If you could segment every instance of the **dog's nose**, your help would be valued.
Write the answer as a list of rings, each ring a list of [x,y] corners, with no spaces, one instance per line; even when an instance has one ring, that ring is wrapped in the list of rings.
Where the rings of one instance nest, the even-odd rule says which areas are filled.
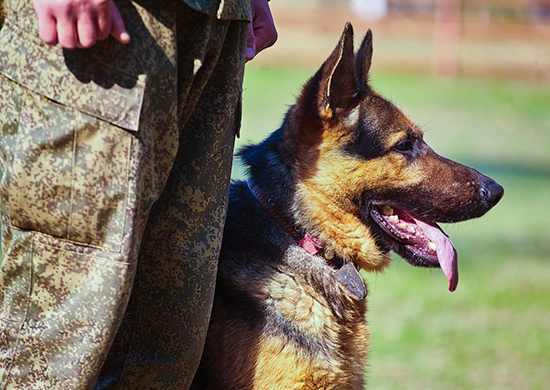
[[[500,200],[503,196],[504,192],[504,188],[495,181],[490,178],[482,183],[480,190],[481,195],[486,202],[492,207],[496,205]]]

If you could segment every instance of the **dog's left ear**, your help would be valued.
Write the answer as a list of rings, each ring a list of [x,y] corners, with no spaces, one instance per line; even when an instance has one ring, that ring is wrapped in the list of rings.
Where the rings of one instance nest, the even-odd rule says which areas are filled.
[[[355,72],[356,67],[353,46],[353,29],[351,24],[347,23],[338,44],[332,53],[328,58],[323,65],[319,87],[319,104],[320,114],[322,118],[330,118],[336,114],[337,109],[342,109],[351,108],[355,97],[359,89],[358,83]]]
[[[357,53],[355,62],[357,81],[359,88],[364,91],[369,88],[368,83],[369,76],[369,72],[371,65],[373,50],[372,37],[372,33],[370,29],[369,29],[366,34],[360,47]]]

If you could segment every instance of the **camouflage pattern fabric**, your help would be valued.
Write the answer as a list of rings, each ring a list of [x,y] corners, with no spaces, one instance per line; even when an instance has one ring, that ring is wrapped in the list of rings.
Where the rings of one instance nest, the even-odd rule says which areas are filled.
[[[0,161],[3,174],[0,184],[3,257],[0,272],[0,389],[154,389],[187,389],[199,360],[210,313],[229,182],[234,135],[238,128],[247,21],[222,20],[195,11],[176,0],[145,0],[117,2],[132,40],[127,46],[110,39],[98,43],[93,49],[69,51],[43,44],[38,37],[37,23],[31,0],[0,0],[0,15],[5,8],[6,16],[0,35]]]

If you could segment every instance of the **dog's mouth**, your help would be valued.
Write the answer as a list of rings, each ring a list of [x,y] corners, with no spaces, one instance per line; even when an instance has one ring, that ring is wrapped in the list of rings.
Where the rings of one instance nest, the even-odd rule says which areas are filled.
[[[423,220],[404,210],[386,205],[373,205],[370,211],[372,218],[380,227],[385,234],[381,238],[389,247],[413,265],[425,267],[440,267],[449,281],[449,291],[453,291],[457,288],[458,280],[457,252],[450,239],[436,223]]]

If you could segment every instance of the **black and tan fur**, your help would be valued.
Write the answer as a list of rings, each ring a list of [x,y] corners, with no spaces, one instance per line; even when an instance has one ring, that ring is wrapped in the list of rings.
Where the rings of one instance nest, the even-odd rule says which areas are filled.
[[[383,204],[406,210],[428,222],[455,222],[481,216],[497,203],[503,192],[498,184],[474,170],[439,156],[423,140],[422,131],[394,105],[369,88],[368,77],[372,53],[372,38],[369,30],[356,56],[353,50],[353,31],[348,24],[336,48],[319,70],[306,84],[295,105],[291,107],[281,127],[260,144],[246,147],[240,154],[257,189],[282,220],[287,221],[302,235],[307,231],[319,240],[324,249],[313,256],[297,244],[296,238],[261,205],[245,182],[237,182],[232,185],[212,316],[202,360],[192,388],[224,390],[333,389],[363,389],[369,335],[365,319],[365,301],[355,299],[335,277],[337,270],[349,261],[370,273],[384,270],[390,263],[390,250],[394,250],[415,266],[438,267],[437,263],[409,253],[404,246],[389,237],[373,218],[373,209]]]

